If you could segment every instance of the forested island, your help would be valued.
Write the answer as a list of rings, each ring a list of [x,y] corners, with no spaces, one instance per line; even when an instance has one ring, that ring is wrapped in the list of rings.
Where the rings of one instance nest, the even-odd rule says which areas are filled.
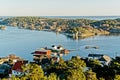
[[[5,19],[4,20],[0,22],[0,24],[4,24],[5,25],[17,27],[21,29],[39,30],[56,31],[54,32],[69,33],[65,35],[71,36],[75,38],[76,37],[87,37],[91,36],[104,34],[115,33],[119,33],[120,31],[120,19],[113,19],[101,20],[97,20],[81,19],[63,19],[51,18],[35,17],[13,17]]]

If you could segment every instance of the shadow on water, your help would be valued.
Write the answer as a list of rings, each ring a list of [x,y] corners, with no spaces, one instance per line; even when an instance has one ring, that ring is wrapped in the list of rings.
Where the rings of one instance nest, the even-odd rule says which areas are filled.
[[[120,33],[112,33],[108,35],[105,36],[120,36]]]
[[[89,38],[93,37],[93,38],[97,36],[107,36],[105,37],[114,36],[120,36],[120,33],[109,33],[111,34],[103,35],[98,35],[86,37],[75,37],[67,35],[65,35],[68,39],[75,40],[79,40],[87,38]]]
[[[79,40],[87,38],[93,37],[95,36],[83,37],[75,37],[67,35],[65,35],[68,39],[75,40]]]

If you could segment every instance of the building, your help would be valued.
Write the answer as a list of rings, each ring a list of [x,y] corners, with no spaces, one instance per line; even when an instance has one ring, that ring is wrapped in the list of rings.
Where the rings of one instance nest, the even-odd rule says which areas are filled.
[[[61,57],[65,54],[70,52],[66,49],[65,49],[60,45],[58,46],[52,45],[52,48],[47,48],[47,47],[39,49],[38,48],[35,52],[31,53],[33,54],[33,60],[38,64],[45,64],[46,62],[46,64],[50,63],[50,61],[51,59],[55,61],[56,62],[60,61],[59,60],[59,57]]]
[[[59,50],[57,51],[64,50],[63,46],[61,45],[57,45],[59,46],[52,45],[53,50]]]
[[[102,65],[109,65],[110,61],[111,63],[111,58],[109,56],[102,54],[89,54],[88,56],[88,60],[90,60],[95,59],[100,61]]]
[[[34,55],[51,55],[51,50],[41,49],[37,49],[34,53]]]
[[[9,73],[15,76],[20,76],[24,75],[24,72],[22,70],[22,66],[27,63],[29,62],[27,61],[17,61],[13,66],[11,70],[11,73]]]
[[[38,49],[33,53],[33,57],[35,58],[33,58],[35,62],[40,63],[41,63],[42,59],[50,58],[51,56],[51,50],[42,49]]]

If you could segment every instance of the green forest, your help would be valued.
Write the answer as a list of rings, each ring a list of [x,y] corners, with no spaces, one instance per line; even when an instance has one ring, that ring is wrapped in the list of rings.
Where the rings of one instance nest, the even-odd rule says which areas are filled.
[[[50,64],[48,65],[41,66],[37,64],[30,64],[24,65],[23,64],[22,69],[25,74],[20,76],[12,76],[11,79],[14,80],[120,80],[120,58],[118,57],[117,57],[111,61],[109,65],[105,65],[101,64],[101,62],[99,60],[93,59],[90,60],[77,57],[74,57],[69,60],[65,61],[61,58],[60,57],[60,61],[57,63],[55,63],[51,60]]]

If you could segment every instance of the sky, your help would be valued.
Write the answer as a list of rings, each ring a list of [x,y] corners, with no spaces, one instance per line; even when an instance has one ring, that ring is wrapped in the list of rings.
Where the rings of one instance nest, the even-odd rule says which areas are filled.
[[[120,16],[120,0],[0,0],[0,16]]]

